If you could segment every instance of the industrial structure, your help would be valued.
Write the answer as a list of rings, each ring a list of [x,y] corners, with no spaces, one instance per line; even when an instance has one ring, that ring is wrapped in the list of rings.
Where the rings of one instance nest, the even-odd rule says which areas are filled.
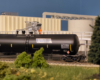
[[[0,33],[3,34],[15,34],[17,29],[20,30],[25,29],[27,25],[26,25],[25,21],[32,22],[32,21],[36,21],[42,24],[41,28],[42,30],[42,34],[75,34],[79,37],[80,43],[82,47],[79,48],[79,51],[85,51],[85,55],[87,55],[87,53],[91,40],[92,31],[94,31],[89,27],[89,23],[90,25],[94,25],[95,20],[96,16],[79,15],[69,14],[55,13],[51,13],[45,12],[43,14],[43,18],[35,17],[30,17],[14,16],[4,15],[0,15]],[[69,21],[68,22],[68,31],[61,31],[61,20]],[[46,18],[46,15],[50,15],[52,17],[50,18]],[[18,33],[21,34],[21,32]],[[81,28],[82,30],[79,29]],[[26,32],[27,34],[27,31]]]

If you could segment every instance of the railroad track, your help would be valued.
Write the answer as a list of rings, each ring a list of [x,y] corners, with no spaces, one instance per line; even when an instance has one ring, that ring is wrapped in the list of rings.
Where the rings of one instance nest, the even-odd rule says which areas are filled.
[[[88,67],[99,67],[99,65],[92,64],[85,62],[70,62],[58,61],[50,60],[46,60],[49,65],[53,65],[62,66],[75,66]],[[8,57],[10,58],[4,57],[0,57],[0,61],[5,62],[13,63],[16,59],[15,57]]]
[[[9,55],[5,56],[1,55],[0,57],[0,61],[5,62],[14,62],[16,59],[16,55],[7,56]]]
[[[57,61],[47,61],[50,65],[54,65],[63,66],[74,66],[87,67],[99,67],[99,65],[92,64],[87,62],[69,62]]]

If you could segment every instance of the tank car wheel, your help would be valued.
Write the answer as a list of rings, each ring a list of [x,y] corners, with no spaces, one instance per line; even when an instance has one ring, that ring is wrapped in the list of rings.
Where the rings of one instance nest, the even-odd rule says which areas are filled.
[[[65,61],[65,57],[63,55],[61,58],[60,56],[60,61]]]
[[[66,56],[64,61],[67,62],[72,62],[73,60],[71,56],[67,56],[67,58]]]
[[[81,57],[79,56],[76,61],[79,62],[81,59]]]
[[[79,55],[78,57],[74,57],[73,60],[74,62],[78,62],[82,59],[81,58]]]

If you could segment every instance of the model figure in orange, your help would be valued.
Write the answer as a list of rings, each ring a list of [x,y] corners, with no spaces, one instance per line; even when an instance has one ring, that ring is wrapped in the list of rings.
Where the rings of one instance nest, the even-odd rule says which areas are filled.
[[[40,26],[38,31],[40,35],[42,31]]]

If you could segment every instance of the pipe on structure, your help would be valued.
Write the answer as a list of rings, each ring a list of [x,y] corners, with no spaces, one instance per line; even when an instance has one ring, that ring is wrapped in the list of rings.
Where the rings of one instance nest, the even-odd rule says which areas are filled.
[[[86,15],[82,15],[70,14],[59,13],[53,12],[55,13],[49,12],[43,12],[42,17],[45,18],[46,18],[47,15],[52,16],[52,18],[55,18],[63,20],[76,19],[89,20],[95,20],[97,16],[92,16]],[[63,17],[64,17],[64,18],[63,19]]]

